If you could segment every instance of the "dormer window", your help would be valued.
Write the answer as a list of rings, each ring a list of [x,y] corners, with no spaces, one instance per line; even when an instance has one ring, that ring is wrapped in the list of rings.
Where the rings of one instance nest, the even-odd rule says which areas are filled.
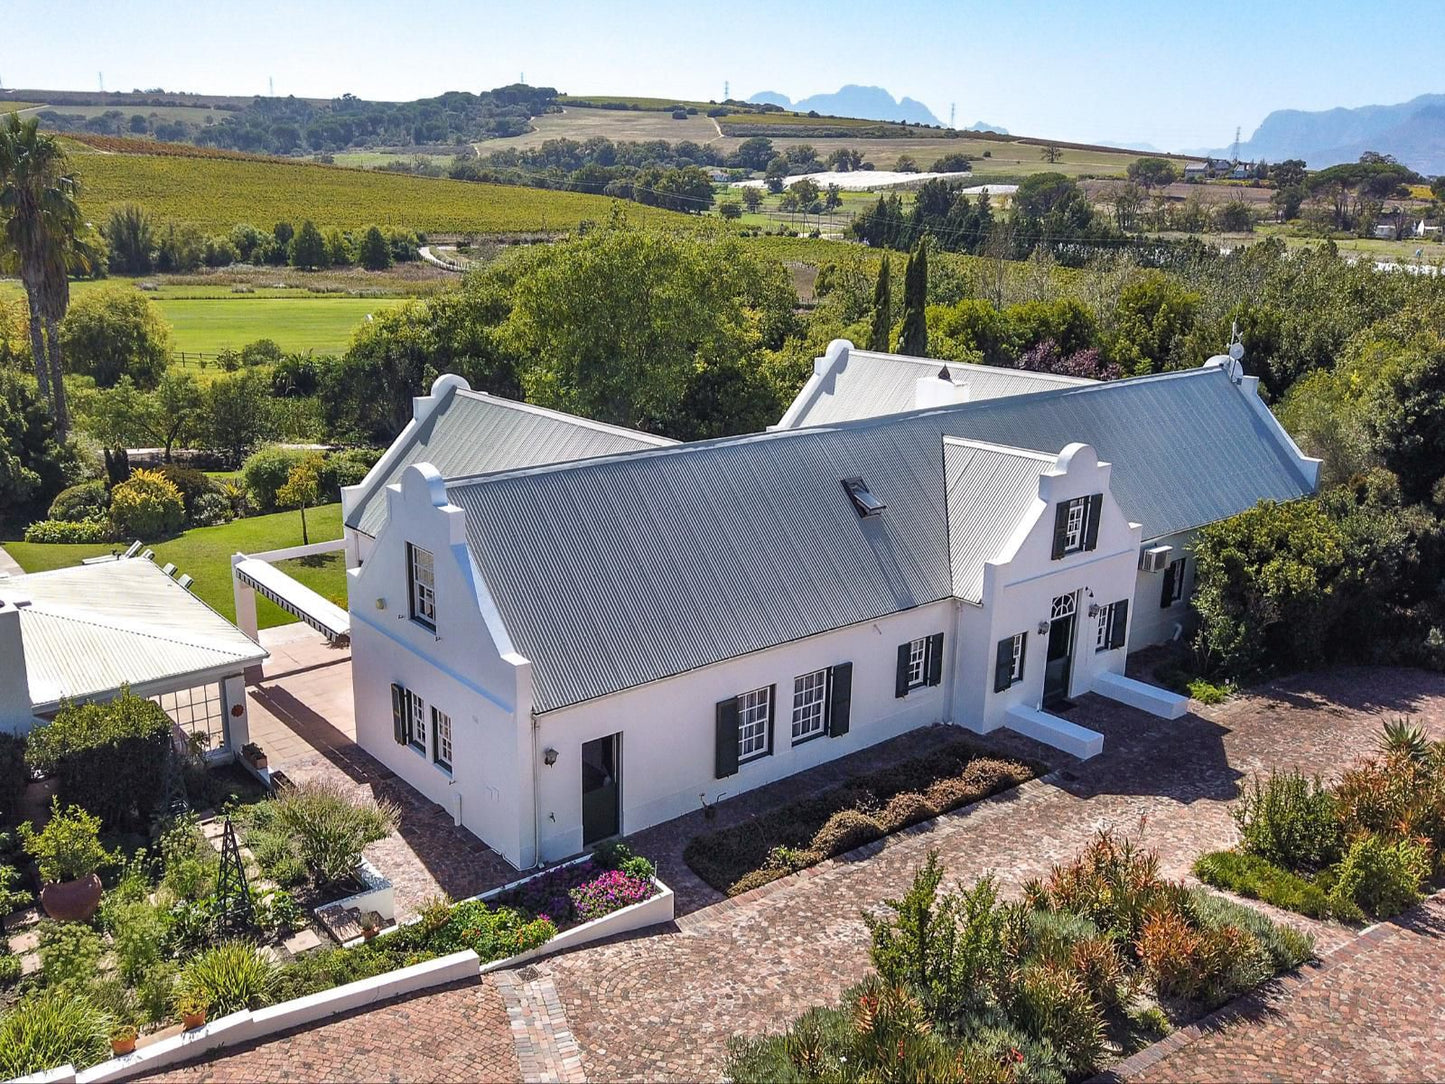
[[[848,478],[841,481],[860,518],[866,518],[880,514],[888,506],[872,495],[862,478]]]
[[[415,545],[407,543],[408,573],[410,592],[410,617],[433,632],[436,627],[434,561],[432,553]]]

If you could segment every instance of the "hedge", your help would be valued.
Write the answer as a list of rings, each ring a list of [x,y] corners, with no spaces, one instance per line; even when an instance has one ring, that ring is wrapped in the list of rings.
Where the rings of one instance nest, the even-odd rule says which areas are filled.
[[[41,520],[30,525],[24,532],[24,541],[28,543],[66,544],[75,543],[94,543],[110,541],[112,537],[112,530],[109,522],[85,520],[75,521],[53,520]]]
[[[109,830],[145,827],[163,799],[161,784],[171,741],[172,721],[159,705],[124,690],[119,697],[107,704],[88,703],[63,707],[52,721],[29,733],[26,756],[31,765],[57,774],[57,797],[62,805],[75,804],[99,816]]]

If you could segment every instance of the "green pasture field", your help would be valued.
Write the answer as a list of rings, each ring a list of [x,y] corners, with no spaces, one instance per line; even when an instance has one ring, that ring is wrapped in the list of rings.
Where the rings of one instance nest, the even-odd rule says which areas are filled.
[[[41,108],[36,103],[7,100],[0,100],[0,114],[15,112],[36,108]]]
[[[171,328],[172,347],[179,351],[217,351],[228,348],[237,349],[260,338],[271,338],[286,352],[340,353],[348,344],[354,331],[368,316],[405,303],[405,299],[387,298],[306,297],[260,298],[245,296],[233,299],[193,300],[159,299],[157,303]]]
[[[158,155],[93,153],[77,154],[74,161],[80,178],[82,208],[92,220],[103,220],[108,207],[127,202],[138,203],[159,217],[191,222],[208,231],[221,232],[242,221],[264,225],[283,220],[297,224],[309,218],[318,224],[356,230],[374,224],[426,232],[509,234],[571,230],[584,220],[605,221],[614,201],[602,196],[511,186],[490,185],[303,163]],[[639,222],[678,224],[688,221],[685,215],[631,204],[628,216]]]
[[[193,593],[229,620],[235,620],[230,568],[230,556],[237,552],[255,553],[302,544],[300,514],[295,510],[241,519],[225,525],[193,529],[172,540],[153,544],[157,564],[174,563],[179,570],[194,577]],[[128,543],[74,544],[43,544],[6,541],[3,548],[28,572],[38,572],[78,564],[82,559],[124,549]],[[311,558],[302,558],[277,563],[284,571],[343,608],[347,604],[344,554],[339,552]],[[310,541],[317,542],[342,537],[340,503],[307,510]],[[267,628],[292,622],[296,618],[257,596],[258,627]]]

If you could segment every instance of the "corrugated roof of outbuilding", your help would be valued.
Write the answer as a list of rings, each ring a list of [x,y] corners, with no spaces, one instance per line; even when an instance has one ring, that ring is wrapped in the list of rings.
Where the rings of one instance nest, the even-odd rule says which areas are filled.
[[[953,596],[942,437],[962,437],[1055,455],[1070,442],[1089,443],[1112,468],[1112,491],[1125,513],[1151,539],[1236,514],[1265,498],[1287,501],[1312,491],[1295,456],[1222,369],[1204,368],[835,425],[722,439],[507,473],[448,485],[449,500],[465,509],[470,546],[516,648],[534,663],[535,710],[551,710],[797,639]],[[856,475],[889,507],[881,515],[860,519],[840,481]],[[965,485],[949,501],[960,509],[970,498]]]
[[[386,521],[385,487],[398,481],[407,466],[429,461],[446,478],[457,478],[673,445],[670,439],[465,389],[454,389],[422,425],[386,474],[348,514],[347,525],[374,537]]]

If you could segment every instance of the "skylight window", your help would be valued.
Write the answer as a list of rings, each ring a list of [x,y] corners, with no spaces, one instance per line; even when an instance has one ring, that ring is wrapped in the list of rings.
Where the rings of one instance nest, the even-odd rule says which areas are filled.
[[[886,509],[886,505],[871,494],[865,482],[860,478],[848,478],[841,481],[859,516],[863,518],[877,515]]]

